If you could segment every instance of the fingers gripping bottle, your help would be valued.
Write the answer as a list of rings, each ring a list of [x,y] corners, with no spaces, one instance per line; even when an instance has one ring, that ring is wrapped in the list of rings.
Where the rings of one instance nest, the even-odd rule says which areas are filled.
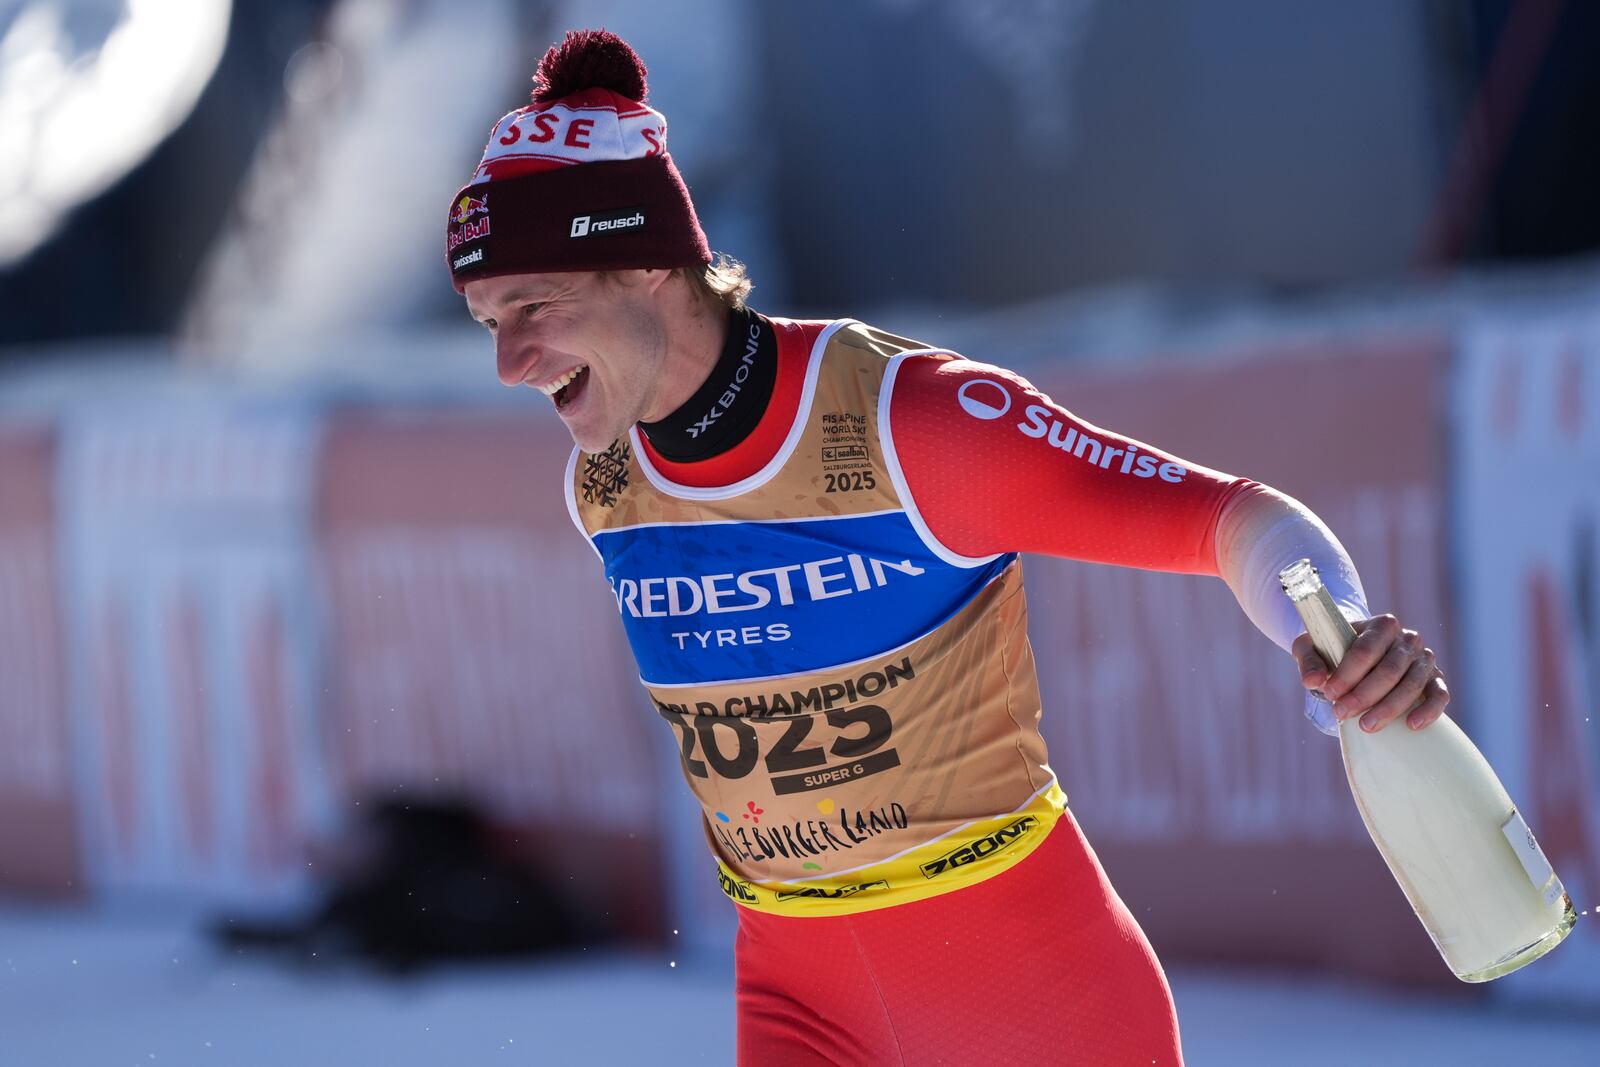
[[[1426,930],[1457,977],[1466,982],[1483,982],[1511,973],[1544,955],[1565,938],[1577,921],[1573,904],[1526,824],[1483,755],[1447,715],[1417,732],[1400,723],[1370,734],[1361,729],[1355,716],[1339,723],[1341,753],[1352,793],[1369,833]],[[1318,652],[1330,666],[1337,665],[1357,635],[1336,606],[1309,560],[1301,560],[1280,572],[1280,581],[1297,609]]]

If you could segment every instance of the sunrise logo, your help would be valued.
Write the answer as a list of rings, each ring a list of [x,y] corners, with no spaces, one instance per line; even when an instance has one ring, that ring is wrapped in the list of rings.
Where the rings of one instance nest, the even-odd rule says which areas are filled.
[[[985,379],[973,379],[963,384],[958,391],[957,400],[968,415],[978,419],[988,421],[1000,418],[1010,410],[1012,400],[1009,392],[996,381]]]

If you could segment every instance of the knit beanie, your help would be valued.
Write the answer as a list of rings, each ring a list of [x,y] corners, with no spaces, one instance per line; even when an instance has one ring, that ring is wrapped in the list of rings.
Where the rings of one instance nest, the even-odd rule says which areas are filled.
[[[451,201],[447,225],[447,261],[455,289],[461,293],[469,280],[508,274],[678,267],[710,263],[711,255],[686,186],[666,150],[666,117],[647,105],[646,68],[631,47],[610,31],[572,31],[543,57],[534,78],[533,102],[502,117],[492,130],[476,172]]]

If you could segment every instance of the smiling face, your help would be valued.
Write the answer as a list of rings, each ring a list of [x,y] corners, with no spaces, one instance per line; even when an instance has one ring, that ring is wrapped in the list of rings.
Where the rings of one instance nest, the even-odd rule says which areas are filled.
[[[550,397],[576,443],[587,452],[602,451],[637,422],[658,419],[671,411],[670,403],[663,400],[668,349],[661,305],[662,290],[670,271],[634,271],[506,275],[470,281],[464,287],[469,313],[492,332],[499,378],[507,386],[532,385]]]

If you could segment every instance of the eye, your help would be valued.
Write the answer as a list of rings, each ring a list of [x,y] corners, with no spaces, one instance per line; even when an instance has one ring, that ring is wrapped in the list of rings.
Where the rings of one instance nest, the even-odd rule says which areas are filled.
[[[492,332],[498,326],[497,321],[493,318],[486,318],[479,321],[484,327]]]
[[[522,306],[522,310],[524,314],[530,316],[537,313],[544,305],[542,302],[530,302]]]

